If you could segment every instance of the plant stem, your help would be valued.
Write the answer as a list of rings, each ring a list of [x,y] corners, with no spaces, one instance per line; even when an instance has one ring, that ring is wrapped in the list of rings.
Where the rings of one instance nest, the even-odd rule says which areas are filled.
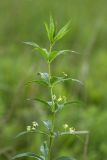
[[[54,137],[53,133],[54,135],[54,129],[55,117],[55,113],[56,112],[52,111],[52,126],[50,133],[49,146],[49,160],[51,160],[51,158],[52,146]],[[48,66],[49,78],[49,85],[51,98],[52,104],[52,110],[54,109],[54,105],[53,94],[53,88],[51,84],[51,67],[50,62],[48,62]],[[49,51],[51,54],[52,47],[51,43],[50,45],[50,49]]]

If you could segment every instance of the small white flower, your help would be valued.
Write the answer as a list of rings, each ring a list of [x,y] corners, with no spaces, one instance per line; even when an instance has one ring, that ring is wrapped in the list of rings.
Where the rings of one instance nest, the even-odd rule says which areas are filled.
[[[60,96],[57,101],[59,102],[63,100],[61,96]]]
[[[65,130],[68,128],[68,124],[64,124],[63,127]]]
[[[72,133],[75,131],[75,128],[71,127],[70,129],[69,127],[69,132]]]
[[[32,130],[36,130],[36,128],[34,127],[32,127]]]
[[[66,78],[68,76],[64,71],[63,73]]]
[[[33,122],[32,123],[33,127],[37,127],[38,125],[39,124],[35,121]]]
[[[27,126],[27,131],[31,131],[31,126]]]

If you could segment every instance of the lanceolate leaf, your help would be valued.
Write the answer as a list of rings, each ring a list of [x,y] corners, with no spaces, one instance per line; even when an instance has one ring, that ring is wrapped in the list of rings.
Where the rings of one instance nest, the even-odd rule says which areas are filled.
[[[47,50],[48,49],[37,47],[39,48],[35,48],[35,50],[36,50],[40,53],[42,57],[44,57],[45,60],[48,60],[48,56],[49,54]]]
[[[58,51],[52,51],[49,56],[48,60],[50,61],[48,62],[51,62],[57,57]]]
[[[40,79],[29,81],[28,84],[30,83],[34,83],[34,82],[41,85],[48,86],[49,86],[49,77],[48,73],[43,73],[39,72],[38,75],[40,75]]]
[[[41,85],[48,86],[48,85],[45,81],[41,80],[35,80],[34,82]]]
[[[55,26],[52,16],[50,16],[50,38],[52,43],[53,43],[55,34]]]
[[[80,83],[82,86],[83,84],[80,80],[74,79],[71,80],[78,83]]]
[[[15,138],[18,138],[26,134],[31,133],[35,133],[42,134],[48,136],[48,134],[43,131],[38,130],[36,129],[37,130],[25,131],[24,131],[18,134],[18,136],[17,134]]]
[[[66,105],[67,105],[75,103],[79,103],[79,101],[69,101],[63,104]]]
[[[48,55],[49,55],[48,51],[44,48],[42,48],[37,44],[34,42],[23,42],[26,44],[34,47],[34,49],[38,51],[41,55],[41,56],[45,58],[45,60],[48,60]]]
[[[48,59],[49,61],[50,62],[51,62],[58,56],[62,54],[70,53],[74,53],[79,54],[78,52],[70,50],[63,50],[59,51],[54,51],[50,53],[52,54],[50,54]]]
[[[67,131],[68,132],[63,132],[59,133],[58,132],[59,136],[66,135],[80,135],[89,134],[89,132],[87,131],[75,131],[71,132]]]
[[[74,79],[70,77],[64,78],[66,77],[52,77],[51,80],[52,85],[55,85],[61,82],[69,81],[70,80],[81,84],[82,86],[83,84],[80,80]]]
[[[80,103],[77,101],[70,101],[65,103],[62,101],[61,103],[57,103],[56,101],[54,111],[57,112],[61,110],[67,105],[75,103]]]
[[[48,86],[48,85],[45,81],[41,80],[33,80],[28,82],[27,83],[27,84],[31,83],[35,83],[34,82],[41,85]]]
[[[26,44],[34,47],[37,48],[40,46],[38,45],[34,42],[23,42]]]
[[[64,37],[67,32],[68,34],[69,29],[70,31],[70,26],[71,22],[70,21],[63,27],[62,27],[55,37],[55,41],[59,40]]]
[[[61,55],[62,54],[69,53],[73,53],[80,54],[78,52],[70,50],[63,50],[59,51],[57,56]]]
[[[48,35],[49,40],[51,41],[50,34],[50,30],[48,25],[45,21],[44,25],[45,23],[45,27]]]
[[[52,16],[50,16],[50,21],[49,25],[46,23],[45,22],[45,26],[48,36],[49,40],[53,45],[55,34],[55,26]]]
[[[55,76],[51,77],[50,81],[52,86],[54,84],[59,80],[60,80],[64,77],[60,77]]]
[[[30,132],[26,131],[22,131],[24,132],[21,132],[15,136],[15,138],[19,138],[19,137],[24,135]]]
[[[39,160],[43,160],[43,158],[38,155],[34,153],[28,152],[24,153],[22,153],[17,155],[12,158],[12,160],[19,158],[25,157],[29,157]]]
[[[26,99],[29,100],[34,101],[38,101],[44,104],[49,106],[48,102],[44,100],[37,98],[33,98],[35,99]]]
[[[48,146],[46,140],[40,148],[40,150],[42,154],[45,158],[48,157]]]

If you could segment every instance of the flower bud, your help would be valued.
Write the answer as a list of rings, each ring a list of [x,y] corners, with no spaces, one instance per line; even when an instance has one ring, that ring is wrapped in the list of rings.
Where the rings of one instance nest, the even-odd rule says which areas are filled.
[[[60,96],[57,101],[59,102],[62,101],[62,97]]]
[[[35,130],[37,129],[34,127],[32,127],[33,132]]]
[[[69,132],[72,133],[75,131],[75,128],[71,127],[70,129],[69,127]]]
[[[32,123],[33,127],[37,127],[38,125],[39,124],[35,121],[33,122]]]
[[[27,126],[27,131],[31,131],[31,126]]]
[[[63,127],[65,130],[68,128],[68,124],[64,124]]]
[[[66,78],[68,76],[64,71],[63,73]]]

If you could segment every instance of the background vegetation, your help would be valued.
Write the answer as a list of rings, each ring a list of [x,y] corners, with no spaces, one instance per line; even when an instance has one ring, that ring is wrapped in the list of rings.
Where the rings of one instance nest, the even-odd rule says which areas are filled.
[[[75,78],[82,80],[86,86],[81,87],[69,82],[66,83],[55,90],[58,95],[61,93],[72,99],[78,99],[81,103],[67,107],[64,111],[62,111],[56,122],[58,127],[62,126],[63,122],[73,126],[77,129],[82,130],[90,130],[90,135],[88,147],[88,160],[102,160],[107,158],[107,127],[106,123],[107,119],[107,111],[106,107],[107,103],[107,48],[106,42],[107,42],[106,30],[107,22],[106,17],[107,1],[103,0],[53,0],[38,0],[40,1],[32,0],[5,0],[0,2],[0,160],[7,160],[12,158],[10,157],[17,152],[26,151],[38,151],[39,145],[41,141],[40,136],[38,135],[25,136],[18,139],[13,139],[17,133],[26,129],[26,126],[36,119],[40,124],[40,117],[46,120],[48,113],[41,104],[28,101],[25,99],[32,97],[48,97],[48,93],[44,88],[41,93],[41,87],[34,84],[26,85],[27,82],[35,78],[37,72],[42,71],[42,72],[47,70],[47,66],[38,54],[37,54],[29,47],[22,44],[22,41],[34,41],[44,47],[48,45],[43,23],[46,19],[48,22],[50,13],[51,13],[58,24],[59,27],[64,25],[69,19],[72,19],[72,27],[71,31],[62,42],[59,42],[56,48],[61,49],[71,49],[79,52],[82,54],[71,56],[71,55],[60,57],[53,63],[52,69],[54,74],[57,74],[61,72],[65,72],[71,75]],[[85,139],[84,137],[78,138],[74,136],[68,137],[65,136],[58,140],[57,147],[54,151],[56,155],[72,155],[79,160],[86,160],[86,156],[84,159],[84,147]]]

